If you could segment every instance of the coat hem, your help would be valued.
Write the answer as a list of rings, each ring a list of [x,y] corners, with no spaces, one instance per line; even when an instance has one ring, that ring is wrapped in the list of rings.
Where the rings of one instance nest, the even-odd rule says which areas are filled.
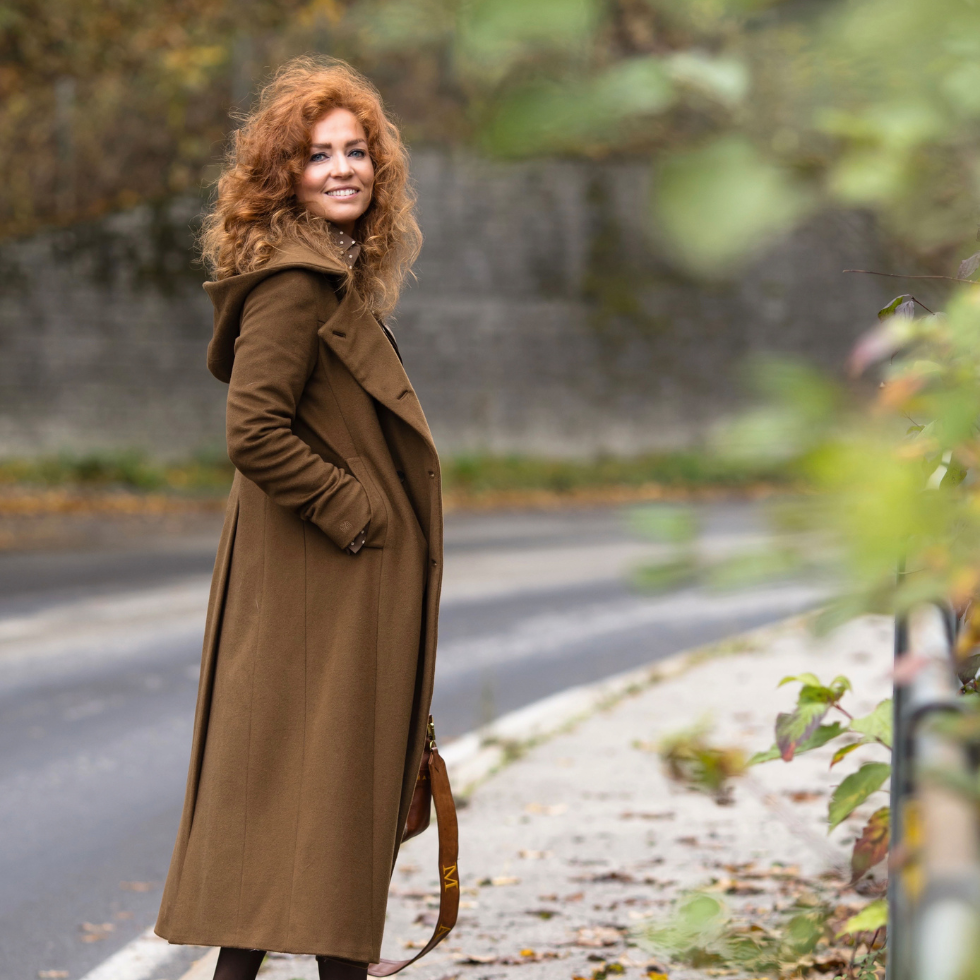
[[[380,949],[377,955],[365,958],[362,951],[354,954],[349,951],[322,948],[318,949],[301,948],[290,943],[267,945],[251,945],[237,937],[227,936],[222,939],[213,936],[206,938],[199,936],[189,939],[185,933],[184,938],[176,938],[176,932],[166,936],[155,927],[153,933],[173,945],[182,945],[221,948],[226,947],[244,949],[261,949],[266,952],[299,955],[324,956],[359,963],[372,963],[380,960]]]

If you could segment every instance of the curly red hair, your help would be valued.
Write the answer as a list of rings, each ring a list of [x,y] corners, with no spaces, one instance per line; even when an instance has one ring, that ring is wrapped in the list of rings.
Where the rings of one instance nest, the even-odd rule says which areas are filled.
[[[386,113],[379,92],[363,75],[341,60],[306,56],[286,63],[261,93],[257,104],[234,134],[226,164],[217,184],[217,201],[202,225],[201,255],[215,280],[258,269],[283,245],[300,241],[320,253],[343,258],[327,232],[326,220],[308,211],[297,201],[295,190],[308,158],[313,125],[332,109],[343,108],[353,113],[364,127],[375,172],[372,202],[357,223],[354,236],[361,245],[361,257],[348,277],[370,308],[383,317],[394,308],[404,280],[421,249],[421,234],[415,216],[415,196],[408,179],[408,154],[396,126]]]

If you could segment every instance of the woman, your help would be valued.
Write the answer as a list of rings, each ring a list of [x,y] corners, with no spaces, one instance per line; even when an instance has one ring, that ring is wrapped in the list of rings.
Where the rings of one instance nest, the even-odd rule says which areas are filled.
[[[303,58],[282,68],[238,133],[203,235],[203,252],[216,280],[205,284],[216,311],[207,364],[215,376],[228,383],[227,440],[235,475],[213,576],[186,801],[156,931],[173,943],[221,946],[216,979],[252,980],[266,951],[317,954],[321,979],[356,980],[379,957],[389,881],[418,773],[432,688],[442,559],[442,518],[439,462],[427,424],[382,316],[390,312],[421,243],[408,184],[407,153],[374,88],[345,63]]]

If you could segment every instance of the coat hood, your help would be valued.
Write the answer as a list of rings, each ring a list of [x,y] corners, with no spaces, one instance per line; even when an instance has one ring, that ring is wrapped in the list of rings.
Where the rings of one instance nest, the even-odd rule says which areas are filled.
[[[226,383],[230,381],[236,340],[239,336],[242,312],[248,295],[263,280],[286,269],[303,268],[336,276],[344,276],[347,271],[342,261],[322,255],[302,245],[297,244],[281,249],[270,262],[258,270],[233,276],[214,282],[205,282],[204,287],[214,305],[214,326],[213,335],[208,347],[207,361],[210,372],[219,380]]]

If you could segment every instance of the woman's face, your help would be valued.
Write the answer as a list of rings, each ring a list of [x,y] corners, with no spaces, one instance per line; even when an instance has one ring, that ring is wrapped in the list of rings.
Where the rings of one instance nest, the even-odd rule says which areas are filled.
[[[323,116],[313,126],[310,153],[297,190],[297,199],[311,211],[328,219],[352,237],[356,221],[367,209],[371,201],[374,178],[374,166],[368,152],[368,144],[364,128],[353,113],[338,107]]]

